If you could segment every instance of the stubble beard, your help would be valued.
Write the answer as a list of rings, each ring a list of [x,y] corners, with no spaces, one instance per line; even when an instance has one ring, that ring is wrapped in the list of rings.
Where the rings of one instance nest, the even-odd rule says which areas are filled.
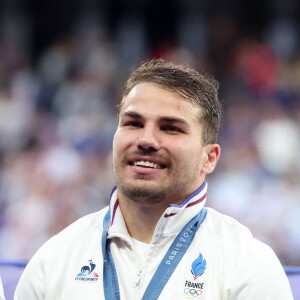
[[[167,193],[164,187],[160,186],[155,186],[150,182],[147,181],[146,175],[137,175],[134,182],[129,182],[118,173],[114,165],[113,172],[114,179],[117,187],[123,195],[132,201],[140,204],[151,205],[162,203],[166,197]]]
[[[128,166],[128,162],[131,156],[136,155],[142,155],[149,154],[142,151],[138,151],[129,155],[127,154],[120,160],[113,158],[113,177],[116,185],[119,191],[126,197],[132,201],[140,204],[151,205],[162,203],[165,199],[168,194],[163,185],[151,182],[150,175],[142,174],[136,174],[135,177],[130,179],[126,178],[126,175],[122,174],[122,170],[125,170]],[[160,158],[168,164],[169,164],[167,158]]]
[[[170,185],[166,187],[161,184],[155,184],[148,181],[148,175],[138,174],[136,175],[135,179],[130,182],[126,179],[124,175],[121,175],[120,169],[122,168],[122,163],[113,162],[113,175],[115,183],[117,187],[123,195],[132,201],[141,204],[148,205],[152,205],[164,202],[168,198],[170,203],[176,203],[178,204],[185,199],[185,198],[191,192],[186,190],[189,182],[194,181],[196,177],[194,172],[189,172],[189,170],[186,174],[180,173],[182,174],[170,174],[171,178]],[[169,172],[172,173],[172,166]]]

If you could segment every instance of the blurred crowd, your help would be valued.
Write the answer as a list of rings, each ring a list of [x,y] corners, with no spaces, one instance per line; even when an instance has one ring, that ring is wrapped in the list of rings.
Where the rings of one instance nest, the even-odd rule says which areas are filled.
[[[300,54],[299,33],[295,24],[286,20],[275,20],[258,35],[241,33],[237,24],[231,18],[219,17],[208,22],[191,14],[179,21],[175,40],[149,47],[143,25],[138,17],[122,18],[113,37],[101,21],[91,15],[81,18],[75,25],[72,33],[53,42],[32,62],[26,24],[21,18],[9,18],[3,24],[0,41],[0,259],[28,259],[49,238],[80,217],[98,210],[107,205],[110,192],[114,184],[111,172],[111,144],[117,121],[116,106],[119,102],[123,84],[133,68],[146,58],[161,57],[176,62],[187,63],[198,70],[213,74],[220,81],[220,98],[224,107],[224,111],[219,141],[222,148],[221,159],[214,173],[207,178],[209,188],[207,205],[234,217],[251,228],[254,236],[271,245],[284,265],[300,265],[300,111]]]

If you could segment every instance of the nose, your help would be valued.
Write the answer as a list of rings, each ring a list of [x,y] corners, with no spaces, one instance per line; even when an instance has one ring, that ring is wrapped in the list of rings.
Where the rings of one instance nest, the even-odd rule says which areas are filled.
[[[143,150],[149,152],[155,152],[159,150],[159,143],[157,133],[154,127],[152,126],[145,126],[141,131],[141,133],[138,139],[138,143],[137,145],[138,149]]]

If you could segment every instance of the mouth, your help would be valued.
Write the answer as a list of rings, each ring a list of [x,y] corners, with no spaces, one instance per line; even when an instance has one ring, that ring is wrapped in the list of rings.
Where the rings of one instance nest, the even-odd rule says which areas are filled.
[[[166,167],[166,165],[159,162],[156,162],[148,160],[134,160],[129,162],[129,165],[134,166],[143,167],[143,168],[160,169],[165,169]]]

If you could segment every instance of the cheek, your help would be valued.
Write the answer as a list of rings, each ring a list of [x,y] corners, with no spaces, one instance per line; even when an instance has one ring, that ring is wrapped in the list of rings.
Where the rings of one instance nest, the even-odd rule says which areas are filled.
[[[130,147],[131,143],[132,145],[130,135],[123,130],[117,130],[114,136],[113,143],[113,154],[115,155],[121,153]]]
[[[120,140],[118,132],[116,132],[113,139],[113,160],[115,160],[116,159],[118,154],[120,150],[121,145],[120,144]]]
[[[202,150],[198,147],[194,146],[190,146],[186,144],[184,144],[180,151],[177,152],[177,159],[181,161],[185,166],[195,166],[193,167],[200,166],[202,163],[203,159],[203,155]]]
[[[174,152],[178,154],[176,155],[186,156],[191,158],[196,155],[196,154],[199,149],[199,147],[196,147],[195,143],[192,143],[190,139],[176,139],[178,140],[171,141],[170,140],[168,144],[172,147]]]
[[[115,133],[113,140],[113,145],[114,147],[118,146],[117,147],[121,144],[122,144],[122,142],[124,139],[123,135],[124,136],[122,129],[117,129],[117,131]]]
[[[170,144],[171,148],[169,146],[170,151],[169,153],[177,163],[178,164],[182,166],[190,165],[194,159],[194,149],[190,147],[189,146],[188,144],[184,143],[177,144],[171,142]],[[173,144],[173,148],[172,146]]]

